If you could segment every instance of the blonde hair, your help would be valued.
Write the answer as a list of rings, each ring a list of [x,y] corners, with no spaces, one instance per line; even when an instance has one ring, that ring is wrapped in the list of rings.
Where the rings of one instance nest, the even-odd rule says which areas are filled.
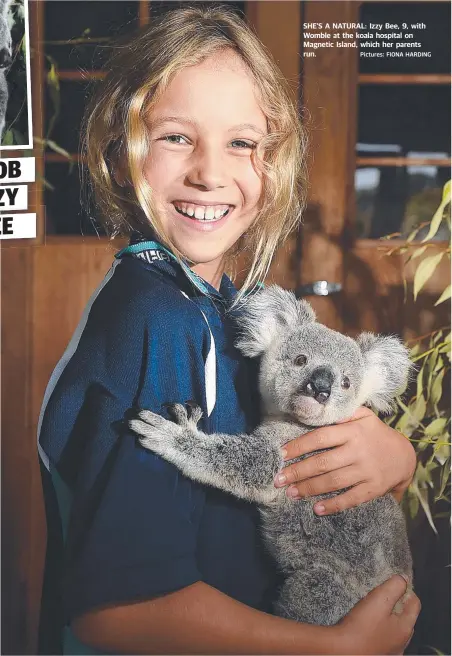
[[[261,173],[263,189],[260,206],[253,224],[233,250],[245,249],[251,253],[251,265],[239,296],[265,279],[275,251],[300,220],[306,194],[306,137],[288,84],[271,56],[253,32],[233,10],[225,6],[209,7],[189,7],[172,10],[154,22],[125,45],[118,46],[109,63],[107,76],[91,103],[85,118],[83,149],[96,202],[108,233],[112,236],[138,231],[145,235],[151,231],[179,258],[184,258],[167,236],[154,206],[152,191],[143,174],[143,165],[149,149],[146,118],[177,72],[188,66],[196,65],[221,50],[231,50],[239,55],[253,78],[268,125],[268,134],[262,138],[253,154],[254,164]]]

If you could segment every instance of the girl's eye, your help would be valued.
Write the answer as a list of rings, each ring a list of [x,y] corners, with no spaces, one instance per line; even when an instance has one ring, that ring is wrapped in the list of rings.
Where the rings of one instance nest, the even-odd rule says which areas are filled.
[[[307,362],[307,357],[304,355],[300,355],[295,358],[294,364],[298,366],[302,366],[306,364]]]
[[[257,145],[255,142],[251,142],[243,140],[235,140],[230,143],[235,144],[239,144],[237,149],[244,149],[248,148],[251,149],[255,149]]]
[[[180,135],[176,134],[172,134],[168,135],[166,135],[160,139],[168,143],[172,144],[176,144],[187,143],[187,142],[186,138]]]
[[[346,376],[344,376],[341,381],[341,384],[342,388],[347,389],[349,389],[351,384],[350,381],[350,379]]]

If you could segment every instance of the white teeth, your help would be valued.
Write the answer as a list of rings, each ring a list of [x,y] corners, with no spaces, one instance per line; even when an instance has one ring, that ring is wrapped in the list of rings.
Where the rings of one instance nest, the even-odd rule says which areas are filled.
[[[178,212],[187,216],[192,217],[194,216],[197,220],[206,221],[210,221],[217,220],[225,216],[229,211],[229,206],[225,205],[217,206],[218,210],[213,206],[198,206],[185,203],[175,203],[174,206]]]

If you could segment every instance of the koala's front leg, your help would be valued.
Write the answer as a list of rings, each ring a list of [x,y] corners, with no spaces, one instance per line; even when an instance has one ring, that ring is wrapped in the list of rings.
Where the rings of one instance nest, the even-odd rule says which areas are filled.
[[[130,420],[129,425],[140,437],[140,442],[144,447],[153,451],[174,465],[186,476],[199,482],[233,494],[246,500],[262,503],[270,502],[278,493],[273,484],[274,477],[281,467],[283,462],[278,444],[273,442],[270,438],[266,439],[261,428],[260,434],[241,435],[207,434],[199,430],[196,425],[202,415],[199,407],[191,405],[191,414],[187,413],[186,408],[178,403],[169,407],[169,412],[177,424],[151,412],[143,410],[138,413],[138,419]]]

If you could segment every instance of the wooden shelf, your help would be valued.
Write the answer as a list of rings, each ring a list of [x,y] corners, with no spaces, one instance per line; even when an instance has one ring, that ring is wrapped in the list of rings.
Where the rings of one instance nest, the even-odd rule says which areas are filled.
[[[393,167],[416,166],[429,166],[450,167],[452,163],[452,159],[448,158],[441,159],[429,158],[420,158],[388,157],[356,157],[356,166],[367,166],[388,167],[395,166]]]
[[[447,74],[360,74],[358,77],[359,84],[396,84],[429,85],[450,85],[452,81],[452,76]]]

